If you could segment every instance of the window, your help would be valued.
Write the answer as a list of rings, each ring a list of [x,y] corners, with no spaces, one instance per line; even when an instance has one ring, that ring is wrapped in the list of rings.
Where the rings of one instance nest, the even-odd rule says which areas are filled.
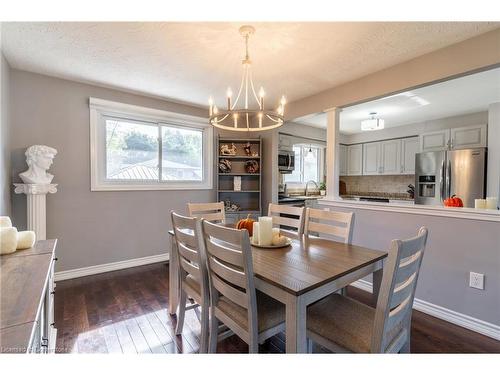
[[[91,187],[92,191],[107,190],[165,190],[188,189],[212,189],[212,129],[203,119],[151,109],[90,98],[91,122]]]
[[[284,182],[293,183],[305,183],[308,181],[312,180],[318,183],[322,181],[321,173],[323,161],[323,148],[318,146],[306,145],[294,145],[293,150],[295,154],[295,168],[292,174],[284,174]]]

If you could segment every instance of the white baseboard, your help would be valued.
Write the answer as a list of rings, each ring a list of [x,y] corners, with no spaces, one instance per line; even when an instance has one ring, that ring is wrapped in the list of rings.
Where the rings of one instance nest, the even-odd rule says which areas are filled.
[[[428,302],[415,298],[413,308],[424,313],[470,330],[495,339],[500,341],[500,326],[454,311]],[[351,285],[357,288],[370,292],[372,292],[372,283],[364,280],[359,280],[351,284]]]
[[[144,265],[168,261],[170,256],[167,252],[163,254],[150,256],[122,261],[86,267],[64,271],[56,272],[55,275],[55,282],[59,281],[82,277],[97,274],[129,268]]]

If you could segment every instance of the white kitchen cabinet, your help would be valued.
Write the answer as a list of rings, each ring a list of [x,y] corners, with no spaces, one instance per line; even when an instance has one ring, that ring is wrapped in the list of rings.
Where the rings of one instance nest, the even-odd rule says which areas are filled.
[[[380,142],[380,149],[379,161],[380,159],[379,172],[380,174],[393,175],[401,173],[401,140],[396,138],[395,140],[391,140]]]
[[[420,145],[419,142],[419,137],[412,137],[410,138],[405,138],[401,140],[401,174],[415,174],[415,157],[419,150]]]
[[[477,125],[455,128],[451,129],[450,140],[450,149],[461,149],[482,147],[486,147],[487,143],[487,124],[481,124]]]
[[[353,145],[347,146],[347,175],[362,175],[363,169],[363,146],[364,145],[360,144]]]
[[[377,175],[381,173],[380,154],[380,146],[381,142],[372,142],[363,144],[363,175]]]
[[[292,138],[288,136],[283,134],[279,134],[279,149],[282,150],[287,150],[292,151],[293,149],[293,142]]]
[[[339,147],[339,176],[343,176],[347,175],[347,146],[345,145],[340,144]]]
[[[445,130],[433,131],[435,132],[424,133],[420,135],[420,149],[422,152],[429,151],[434,151],[447,150],[450,138],[450,129],[443,129]]]
[[[422,134],[420,136],[420,151],[430,151],[453,150],[470,148],[485,147],[487,146],[487,124],[478,124],[480,125],[475,125],[441,130]]]

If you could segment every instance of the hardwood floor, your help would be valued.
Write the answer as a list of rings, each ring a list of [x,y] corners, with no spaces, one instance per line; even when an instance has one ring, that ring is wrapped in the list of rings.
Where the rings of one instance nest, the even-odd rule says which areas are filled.
[[[193,353],[199,350],[200,325],[193,310],[186,312],[184,331],[182,335],[176,336],[174,332],[176,318],[168,313],[168,268],[163,264],[156,264],[58,282],[55,303],[56,323],[58,330],[57,353]],[[411,351],[417,353],[500,353],[500,342],[414,310],[412,324]],[[244,353],[248,351],[247,345],[235,335],[219,343],[218,351],[222,353]],[[265,342],[259,349],[261,353],[283,353],[285,349],[285,334],[278,334]],[[370,300],[370,294],[350,286],[347,293],[352,297],[366,303]],[[315,345],[314,352],[328,352],[324,349]]]

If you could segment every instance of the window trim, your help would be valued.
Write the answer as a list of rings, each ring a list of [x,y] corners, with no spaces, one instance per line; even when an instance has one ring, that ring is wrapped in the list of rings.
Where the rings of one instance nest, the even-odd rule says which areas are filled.
[[[307,154],[305,150],[309,148],[309,147],[317,149],[318,154],[317,173],[319,181],[317,181],[318,184],[322,182],[323,178],[322,168],[324,163],[323,160],[322,161],[325,147],[321,145],[317,144],[312,144],[308,145],[304,143],[294,144],[292,147],[292,151],[294,147],[298,147],[301,149],[300,154],[300,160],[295,161],[296,166],[300,164],[300,171],[301,171],[300,175],[301,181],[286,181],[286,176],[283,181],[290,184],[304,184],[308,182],[304,180],[304,160]]]
[[[90,119],[90,144],[91,178],[91,191],[135,191],[158,190],[213,190],[213,129],[205,118],[177,113],[145,107],[116,102],[89,97]],[[105,164],[106,160],[102,132],[104,128],[105,117],[111,117],[138,122],[156,124],[161,132],[161,126],[169,126],[183,128],[189,128],[202,131],[202,139],[203,181],[183,181],[175,182],[171,180],[161,180],[147,181],[143,180],[125,181],[113,181],[106,178],[105,174],[106,168]],[[161,144],[158,149],[161,153]]]

